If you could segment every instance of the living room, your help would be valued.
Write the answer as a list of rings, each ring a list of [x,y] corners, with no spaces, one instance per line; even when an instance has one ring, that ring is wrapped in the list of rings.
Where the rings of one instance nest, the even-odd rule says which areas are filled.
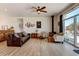
[[[0,55],[13,55],[11,56],[15,55],[26,56],[32,56],[30,55],[35,56],[33,55],[40,56],[45,56],[50,55],[48,56],[52,55],[50,56],[57,55],[79,55],[77,54],[73,51],[76,48],[73,46],[71,46],[76,44],[68,44],[69,42],[71,43],[70,41],[68,42],[64,42],[64,34],[66,34],[62,31],[64,30],[63,24],[64,26],[63,21],[63,15],[73,9],[79,6],[79,4],[77,3],[27,3],[29,4],[25,3],[2,3],[4,4],[0,4],[0,42],[1,40],[0,45]],[[64,54],[61,50],[61,47],[64,52]],[[76,45],[78,48],[78,43]],[[70,30],[69,27],[68,29]],[[56,34],[56,38],[55,36]],[[75,40],[74,41],[75,43]],[[59,52],[56,52],[57,51]]]

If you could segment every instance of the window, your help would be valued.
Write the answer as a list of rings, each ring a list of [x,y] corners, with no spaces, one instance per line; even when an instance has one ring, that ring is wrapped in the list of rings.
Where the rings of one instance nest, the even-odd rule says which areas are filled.
[[[79,8],[77,8],[64,15],[64,19],[69,18],[78,14],[79,14]]]
[[[73,44],[74,44],[74,19],[72,18],[65,20],[64,25],[65,23],[65,28],[64,26],[65,30],[65,36],[64,36],[66,40],[67,41]]]
[[[77,46],[77,44],[79,44],[79,7],[78,7],[69,12],[70,12],[63,15],[63,21],[64,23],[63,24],[64,24],[65,41],[69,42],[70,43],[76,46]],[[79,46],[79,45],[78,46]]]

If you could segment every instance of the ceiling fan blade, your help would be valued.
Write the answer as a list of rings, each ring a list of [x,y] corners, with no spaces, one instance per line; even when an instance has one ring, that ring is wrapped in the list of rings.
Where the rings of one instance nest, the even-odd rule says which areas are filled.
[[[45,6],[40,9],[45,9],[46,7]]]
[[[34,9],[31,11],[36,12],[38,12]]]
[[[32,8],[37,9],[36,7],[32,7]]]
[[[47,11],[40,11],[43,12],[47,13]]]

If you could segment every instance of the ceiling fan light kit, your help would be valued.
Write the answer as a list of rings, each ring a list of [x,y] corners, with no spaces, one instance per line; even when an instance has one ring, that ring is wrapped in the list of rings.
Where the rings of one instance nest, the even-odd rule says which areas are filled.
[[[42,12],[38,11],[36,12],[39,14]]]

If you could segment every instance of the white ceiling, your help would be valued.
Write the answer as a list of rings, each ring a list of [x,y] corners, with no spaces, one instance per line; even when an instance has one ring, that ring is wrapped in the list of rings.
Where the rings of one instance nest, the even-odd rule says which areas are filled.
[[[3,3],[5,4],[0,4],[0,13],[6,14],[10,16],[14,16],[18,17],[21,16],[19,17],[23,16],[21,17],[26,16],[51,16],[58,13],[64,9],[65,8],[69,6],[71,4],[69,3],[38,3],[40,4],[36,3]],[[43,13],[39,15],[35,12],[34,13],[32,7],[34,6],[35,7],[39,6],[43,7],[41,6],[46,6],[47,13]]]

